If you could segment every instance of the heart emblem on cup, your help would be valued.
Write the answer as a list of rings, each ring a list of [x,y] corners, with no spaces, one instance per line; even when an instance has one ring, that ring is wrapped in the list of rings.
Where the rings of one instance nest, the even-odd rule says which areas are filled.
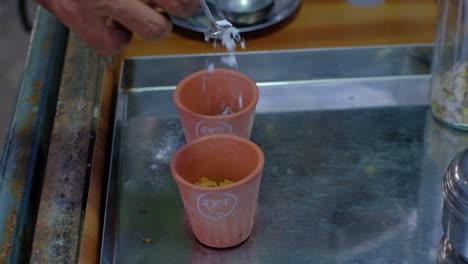
[[[229,124],[224,122],[212,120],[203,120],[198,123],[196,127],[196,134],[197,138],[200,137],[218,134],[231,134],[232,132],[232,126]]]
[[[222,218],[227,216],[232,213],[237,205],[237,196],[227,193],[205,193],[198,196],[197,203],[198,210],[200,214],[207,218],[214,220],[218,220]]]

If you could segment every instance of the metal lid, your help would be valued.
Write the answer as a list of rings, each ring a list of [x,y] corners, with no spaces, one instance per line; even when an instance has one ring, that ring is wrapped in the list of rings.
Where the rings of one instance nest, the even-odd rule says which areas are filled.
[[[453,248],[445,236],[440,240],[439,246],[437,254],[437,259],[436,263],[439,264],[466,264],[466,263],[462,256],[459,255]]]
[[[442,223],[445,235],[454,248],[464,259],[468,259],[468,148],[466,150],[458,154],[451,163],[445,175],[443,184],[444,202],[444,206],[442,219]]]
[[[460,214],[459,216],[468,222],[468,148],[466,150],[460,153],[454,158],[449,167],[445,176],[443,188],[444,194],[445,199],[452,208],[450,208]]]

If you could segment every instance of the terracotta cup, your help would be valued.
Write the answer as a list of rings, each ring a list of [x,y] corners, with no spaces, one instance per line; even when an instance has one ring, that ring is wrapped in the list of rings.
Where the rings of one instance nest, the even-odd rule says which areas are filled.
[[[231,134],[240,136],[249,139],[254,121],[255,110],[259,95],[258,87],[254,81],[246,75],[237,71],[226,69],[215,69],[211,71],[207,70],[199,71],[191,74],[185,78],[178,84],[174,93],[174,102],[179,114],[187,143],[201,137],[216,134]],[[232,110],[231,114],[223,114],[223,112],[228,112]]]
[[[221,134],[199,138],[181,147],[171,159],[171,173],[176,182],[193,232],[198,241],[208,246],[218,248],[232,247],[246,240],[251,233],[254,221],[258,195],[264,163],[264,155],[260,148],[252,142],[238,136]],[[195,184],[202,176],[217,182],[227,179],[235,182],[232,184],[219,187],[202,187]]]

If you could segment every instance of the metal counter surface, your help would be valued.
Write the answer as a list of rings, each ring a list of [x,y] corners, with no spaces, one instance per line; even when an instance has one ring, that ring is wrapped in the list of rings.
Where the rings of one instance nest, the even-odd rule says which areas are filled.
[[[184,76],[214,61],[219,68],[220,55],[131,58],[124,62],[117,106],[111,166],[108,188],[101,263],[241,263],[245,264],[284,263],[436,263],[441,239],[442,177],[451,159],[468,144],[468,135],[442,126],[433,120],[428,107],[429,65],[426,55],[428,46],[391,46],[347,49],[307,50],[243,54],[238,56],[239,70],[248,74],[259,83],[260,96],[252,137],[265,153],[265,166],[260,191],[258,208],[253,234],[246,242],[235,248],[220,250],[208,248],[198,243],[191,233],[175,183],[170,175],[169,164],[171,156],[185,141],[172,99],[173,87]]]

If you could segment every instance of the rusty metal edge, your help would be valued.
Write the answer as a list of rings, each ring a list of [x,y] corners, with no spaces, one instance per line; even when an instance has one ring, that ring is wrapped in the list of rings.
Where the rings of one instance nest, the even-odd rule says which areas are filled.
[[[32,247],[30,263],[75,263],[79,257],[80,241],[83,229],[83,224],[90,180],[91,165],[95,143],[96,128],[99,112],[101,84],[106,58],[100,57],[74,34],[70,34],[67,44],[67,50],[65,56],[55,119],[50,142],[46,168],[44,176]]]
[[[13,115],[0,162],[0,263],[23,263],[28,261],[31,249],[42,176],[44,172],[57,98],[68,34],[68,30],[53,16],[39,7],[35,22],[24,70]]]

